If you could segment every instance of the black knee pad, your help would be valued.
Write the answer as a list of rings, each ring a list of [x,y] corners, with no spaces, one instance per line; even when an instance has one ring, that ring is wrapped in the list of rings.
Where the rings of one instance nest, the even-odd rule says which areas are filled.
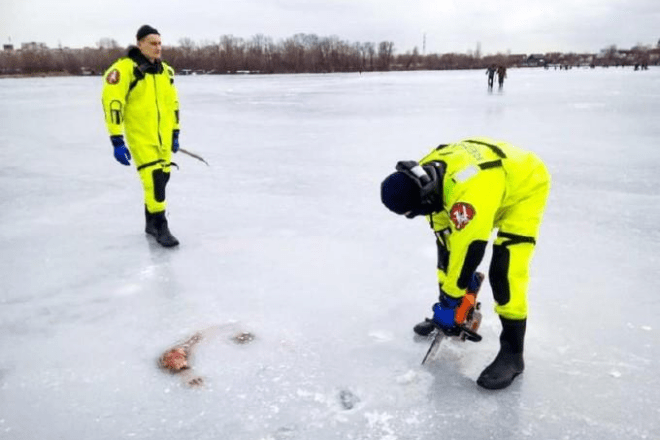
[[[161,169],[156,169],[152,172],[152,176],[154,184],[154,197],[157,202],[164,202],[166,197],[165,190],[170,174],[165,172]]]
[[[489,279],[495,301],[501,306],[507,304],[510,299],[510,289],[508,277],[508,274],[510,262],[510,253],[508,248],[503,245],[494,245],[492,258],[489,271]]]

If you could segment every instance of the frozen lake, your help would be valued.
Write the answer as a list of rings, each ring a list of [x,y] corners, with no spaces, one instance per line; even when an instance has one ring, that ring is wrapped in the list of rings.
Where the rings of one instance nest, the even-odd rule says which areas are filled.
[[[456,439],[660,439],[660,298],[655,281],[660,261],[660,68],[649,69],[510,70],[503,91],[487,92],[484,71],[262,76],[194,76],[177,78],[181,105],[181,146],[205,157],[211,167],[179,153],[168,192],[170,228],[183,244],[165,250],[145,236],[141,186],[133,168],[119,165],[113,158],[100,106],[101,78],[0,79],[0,394],[0,440],[95,439],[369,440]],[[498,351],[499,326],[489,285],[480,293],[484,314],[482,343],[445,343],[436,362],[420,367],[428,343],[413,340],[412,326],[429,313],[437,297],[434,238],[424,219],[409,220],[393,215],[380,204],[379,184],[399,160],[421,158],[435,145],[473,136],[490,136],[537,152],[553,174],[553,186],[532,271],[525,371],[508,389],[490,393],[473,382]],[[231,345],[224,330],[200,343],[193,360],[194,370],[206,380],[203,388],[191,389],[155,367],[162,351],[204,328],[229,325],[255,333],[252,344]],[[342,405],[342,396],[350,396],[352,409]]]

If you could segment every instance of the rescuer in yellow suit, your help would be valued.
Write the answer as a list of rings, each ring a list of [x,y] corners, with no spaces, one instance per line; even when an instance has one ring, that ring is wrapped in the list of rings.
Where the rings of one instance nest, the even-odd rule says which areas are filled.
[[[466,291],[474,288],[476,269],[482,260],[493,229],[497,229],[489,271],[489,279],[496,305],[495,309],[502,323],[499,352],[495,359],[481,374],[477,382],[483,388],[496,389],[507,387],[524,368],[523,351],[528,305],[527,296],[529,269],[550,187],[551,178],[545,166],[537,156],[507,143],[484,138],[476,138],[439,146],[418,162],[410,161],[398,162],[396,170],[381,183],[381,200],[392,211],[410,218],[424,214],[435,234],[438,250],[438,280],[440,288],[440,301],[433,306],[433,322],[422,322],[413,328],[417,334],[428,335],[437,327],[450,334],[456,330],[456,312]]]
[[[128,55],[119,59],[105,72],[102,100],[106,123],[114,150],[116,161],[128,166],[133,159],[143,185],[146,222],[145,232],[155,237],[158,243],[165,247],[177,246],[179,242],[170,232],[165,214],[166,206],[165,189],[170,177],[171,157],[179,149],[179,116],[177,91],[174,85],[174,70],[161,59],[161,38],[157,30],[146,24],[137,31],[137,45],[129,48]],[[128,146],[124,143],[125,134]]]

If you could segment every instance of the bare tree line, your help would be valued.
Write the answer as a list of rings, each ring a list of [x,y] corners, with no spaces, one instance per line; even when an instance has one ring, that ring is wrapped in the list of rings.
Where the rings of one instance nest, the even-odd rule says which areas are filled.
[[[218,43],[210,42],[199,45],[188,39],[181,40],[179,46],[164,49],[164,57],[177,70],[187,69],[218,73],[234,73],[244,71],[266,73],[308,73],[345,72],[365,70],[390,70],[394,55],[394,44],[390,42],[382,42],[377,46],[373,43],[350,43],[335,37],[319,37],[313,34],[299,34],[277,43],[270,38],[259,34],[247,41],[230,35],[222,36]]]
[[[113,61],[126,54],[126,50],[119,48],[87,48],[81,49],[24,50],[13,52],[0,52],[0,74],[40,74],[59,73],[72,75],[91,74],[101,74]]]
[[[413,70],[477,69],[494,64],[508,66],[519,66],[525,64],[525,56],[505,54],[481,56],[479,49],[473,53],[420,54],[418,48],[396,56],[393,42],[388,41],[360,43],[347,42],[335,36],[322,37],[312,34],[298,34],[275,43],[272,38],[259,34],[247,40],[230,35],[224,35],[217,41],[207,41],[199,44],[187,38],[180,40],[178,46],[164,47],[163,58],[179,72],[198,72],[222,74],[243,72],[260,73],[314,73]],[[37,74],[58,73],[74,75],[85,74],[99,74],[109,67],[113,61],[126,54],[126,49],[119,46],[115,40],[104,38],[97,43],[97,48],[71,49],[41,49],[0,52],[0,74]],[[545,62],[576,65],[584,62],[586,55],[556,53],[547,55]],[[616,51],[609,48],[601,59],[614,66]],[[635,56],[648,58],[648,53],[642,50]]]
[[[258,34],[248,40],[224,34],[217,42],[206,42],[198,44],[187,38],[180,40],[178,46],[163,47],[163,58],[178,71],[202,71],[208,73],[258,72],[263,73],[310,73],[390,70],[395,59],[393,43],[384,41],[377,45],[373,43],[350,43],[335,37],[319,37],[315,35],[300,34],[276,43],[271,38]],[[60,72],[67,74],[99,74],[109,67],[113,61],[126,54],[126,48],[121,48],[115,40],[104,38],[97,43],[97,48],[71,49],[40,49],[0,52],[0,74],[40,74]]]

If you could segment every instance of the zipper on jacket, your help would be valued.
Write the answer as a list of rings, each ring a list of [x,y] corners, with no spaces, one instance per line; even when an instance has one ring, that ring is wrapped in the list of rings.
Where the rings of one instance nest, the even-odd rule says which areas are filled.
[[[161,119],[159,106],[158,99],[158,95],[157,82],[156,78],[157,74],[153,74],[154,81],[154,85],[155,97],[157,113],[157,129],[159,141],[159,146],[162,147],[163,143],[161,135]]]

